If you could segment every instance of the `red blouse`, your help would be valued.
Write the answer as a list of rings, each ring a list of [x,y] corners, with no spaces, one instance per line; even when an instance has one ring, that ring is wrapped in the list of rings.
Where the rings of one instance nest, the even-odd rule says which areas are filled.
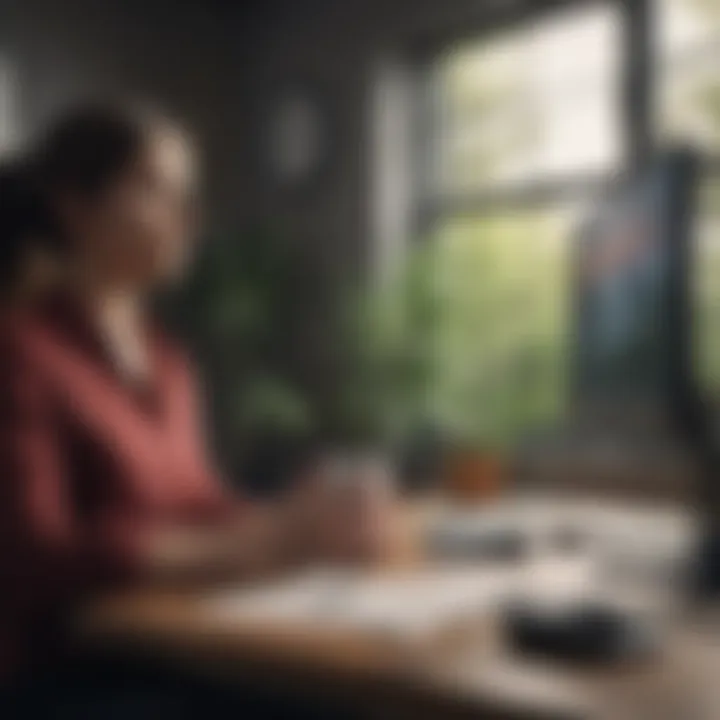
[[[226,511],[231,502],[209,467],[200,434],[191,373],[182,355],[160,336],[149,334],[154,380],[143,388],[132,387],[117,374],[89,320],[71,301],[59,300],[43,308],[6,317],[0,329],[0,667],[12,665],[63,606],[86,593],[132,577],[138,566],[141,541],[145,530],[160,523],[201,520]]]

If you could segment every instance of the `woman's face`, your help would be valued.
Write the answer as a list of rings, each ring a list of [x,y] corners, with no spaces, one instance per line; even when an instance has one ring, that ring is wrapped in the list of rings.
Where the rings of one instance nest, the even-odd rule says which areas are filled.
[[[98,280],[123,287],[148,287],[174,279],[181,275],[190,258],[194,231],[195,177],[195,164],[192,152],[182,133],[164,128],[153,132],[137,155],[117,177],[98,196],[72,204],[68,219],[74,243],[73,250],[78,253],[83,269],[98,275]]]

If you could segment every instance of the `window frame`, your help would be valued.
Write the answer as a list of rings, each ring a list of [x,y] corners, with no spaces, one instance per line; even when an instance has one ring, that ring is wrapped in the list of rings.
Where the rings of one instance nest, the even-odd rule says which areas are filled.
[[[603,193],[618,173],[630,173],[644,164],[652,155],[656,147],[653,117],[655,79],[654,74],[652,0],[544,0],[533,3],[514,2],[509,10],[497,12],[483,23],[468,26],[455,33],[446,32],[417,46],[414,55],[415,78],[414,109],[413,168],[415,204],[414,237],[425,237],[440,217],[460,212],[478,214],[505,208],[524,207],[562,201],[569,198],[591,199]],[[439,105],[437,101],[440,90],[436,70],[439,60],[449,47],[472,39],[479,42],[503,29],[515,28],[572,8],[594,6],[617,7],[620,17],[620,73],[618,105],[622,151],[622,157],[617,172],[578,172],[556,177],[539,177],[531,180],[468,192],[440,195],[428,187],[437,176]]]

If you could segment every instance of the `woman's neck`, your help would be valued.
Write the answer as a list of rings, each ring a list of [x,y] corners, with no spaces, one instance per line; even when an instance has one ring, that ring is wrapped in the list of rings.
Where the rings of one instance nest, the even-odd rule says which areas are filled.
[[[86,287],[82,289],[81,300],[95,326],[108,354],[119,373],[131,381],[147,381],[151,373],[151,365],[145,323],[143,298],[139,293],[117,288],[90,288]]]
[[[143,310],[143,304],[139,295],[121,290],[110,290],[89,296],[90,309],[98,321],[105,326],[114,326],[128,328],[138,328],[142,326]]]
[[[129,283],[110,282],[85,268],[77,268],[77,271],[68,275],[68,288],[96,323],[103,325],[120,325],[124,326],[139,325],[142,318],[144,302],[143,293]]]

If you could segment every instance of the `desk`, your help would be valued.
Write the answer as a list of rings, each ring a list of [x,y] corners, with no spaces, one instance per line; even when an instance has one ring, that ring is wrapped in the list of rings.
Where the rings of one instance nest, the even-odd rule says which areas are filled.
[[[386,637],[320,626],[279,629],[271,625],[218,615],[207,601],[218,589],[203,588],[180,593],[141,588],[98,601],[84,611],[79,619],[79,635],[83,642],[179,664],[198,673],[278,684],[285,690],[302,692],[304,687],[320,687],[373,718],[443,718],[481,717],[526,720],[541,718],[598,718],[604,720],[686,720],[716,720],[720,715],[720,692],[717,674],[720,669],[720,646],[709,634],[715,626],[714,617],[683,617],[670,631],[666,654],[646,665],[601,671],[563,669],[512,657],[502,643],[496,618],[491,611],[458,634],[451,632],[427,645],[407,644]],[[413,572],[410,568],[391,572]]]

